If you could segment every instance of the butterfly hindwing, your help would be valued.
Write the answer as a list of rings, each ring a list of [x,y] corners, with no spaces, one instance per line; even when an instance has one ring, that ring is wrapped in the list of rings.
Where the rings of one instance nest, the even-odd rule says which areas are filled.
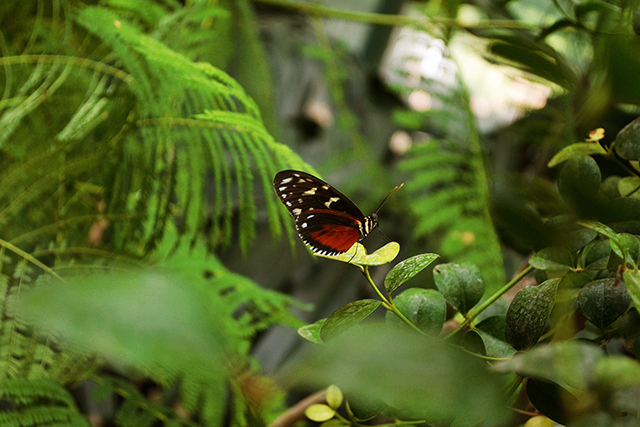
[[[325,255],[334,255],[340,253],[345,252],[359,240],[360,240],[362,223],[355,218],[341,212],[323,209],[313,209],[305,212],[296,217],[296,229],[304,243],[310,246],[313,251]]]

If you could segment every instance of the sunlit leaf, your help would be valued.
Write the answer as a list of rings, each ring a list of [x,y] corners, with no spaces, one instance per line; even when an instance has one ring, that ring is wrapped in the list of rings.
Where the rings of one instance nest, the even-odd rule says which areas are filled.
[[[396,242],[390,242],[369,255],[366,250],[366,249],[362,244],[358,243],[354,244],[346,253],[331,256],[316,254],[316,256],[322,257],[361,266],[374,266],[386,264],[396,258],[400,250],[400,245]]]
[[[564,148],[553,157],[547,164],[548,167],[553,167],[571,158],[581,156],[586,156],[594,154],[606,154],[606,150],[597,142],[582,142],[578,143],[572,144]]]

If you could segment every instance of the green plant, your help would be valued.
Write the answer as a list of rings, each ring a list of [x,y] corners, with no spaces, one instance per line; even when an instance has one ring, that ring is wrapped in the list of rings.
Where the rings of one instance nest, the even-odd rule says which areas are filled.
[[[486,406],[496,401],[507,401],[524,412],[531,403],[538,412],[564,425],[607,425],[619,418],[633,423],[640,408],[626,397],[640,386],[640,364],[638,357],[640,286],[639,199],[634,196],[640,188],[639,149],[640,136],[636,120],[622,130],[610,146],[602,146],[603,131],[593,132],[588,141],[568,146],[551,160],[550,165],[567,162],[559,176],[558,189],[572,215],[562,214],[546,220],[555,245],[539,249],[529,261],[530,265],[503,287],[483,300],[484,285],[479,268],[466,264],[441,264],[432,269],[437,290],[408,289],[393,298],[394,291],[434,261],[439,255],[429,254],[419,255],[399,262],[384,279],[385,296],[372,281],[366,256],[353,260],[346,254],[331,258],[353,263],[360,269],[380,300],[358,300],[341,307],[329,317],[299,329],[300,336],[324,347],[311,356],[301,369],[286,373],[292,383],[321,384],[328,379],[354,395],[372,402],[383,402],[374,413],[360,418],[348,406],[346,418],[337,412],[342,399],[331,399],[327,390],[327,405],[310,406],[307,416],[315,421],[326,421],[335,417],[334,425],[362,425],[381,412],[395,424],[402,424],[401,419],[421,418],[427,422],[452,422],[456,425],[492,424],[508,417],[491,405],[491,411],[475,412],[472,423],[468,407],[458,403],[473,400],[468,389],[457,389],[445,404],[432,390],[453,386],[460,376],[474,384],[473,393],[483,393]],[[493,364],[479,383],[467,375],[462,367],[444,368],[442,362],[451,357],[483,359]],[[605,156],[625,165],[629,178],[609,177],[609,182],[600,182],[600,171],[595,161],[584,153]],[[500,303],[500,297],[534,271],[538,285],[523,287],[508,305]],[[357,330],[353,329],[381,306],[388,310],[387,329],[375,327],[375,320]],[[633,357],[607,353],[607,346],[613,342],[625,342]],[[458,326],[444,332],[446,305],[457,311]],[[393,360],[408,366],[393,368],[395,378],[388,377],[383,366]],[[494,386],[506,379],[511,383],[505,392]],[[376,260],[381,263],[391,261],[396,255],[396,251]],[[306,369],[319,363],[311,375]],[[442,336],[437,342],[427,336]],[[430,365],[436,359],[442,364]]]

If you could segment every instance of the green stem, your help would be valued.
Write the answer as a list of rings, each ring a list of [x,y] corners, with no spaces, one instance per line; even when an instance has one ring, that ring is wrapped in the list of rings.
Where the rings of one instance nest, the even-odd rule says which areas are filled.
[[[371,277],[367,266],[364,266],[362,270],[365,277],[371,286],[382,301],[382,305],[388,310],[392,312],[401,319],[404,323],[417,332],[425,336],[425,333],[417,327],[398,310],[390,296],[387,298],[383,295],[373,281]]]
[[[510,289],[533,270],[533,267],[530,265],[526,268],[503,287],[477,307],[474,308],[469,311],[464,321],[453,331],[446,336],[445,339],[449,339],[455,335],[471,322],[483,311],[492,304],[506,292]]]

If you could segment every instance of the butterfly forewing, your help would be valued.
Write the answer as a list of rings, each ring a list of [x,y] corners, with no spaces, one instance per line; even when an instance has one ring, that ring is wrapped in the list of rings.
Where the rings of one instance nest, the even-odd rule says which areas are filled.
[[[326,255],[333,255],[345,252],[355,243],[367,236],[363,231],[363,225],[366,221],[364,216],[358,207],[347,197],[326,182],[314,176],[301,171],[286,170],[277,173],[274,179],[274,187],[279,198],[294,218],[296,223],[296,229],[301,238],[314,252]]]

